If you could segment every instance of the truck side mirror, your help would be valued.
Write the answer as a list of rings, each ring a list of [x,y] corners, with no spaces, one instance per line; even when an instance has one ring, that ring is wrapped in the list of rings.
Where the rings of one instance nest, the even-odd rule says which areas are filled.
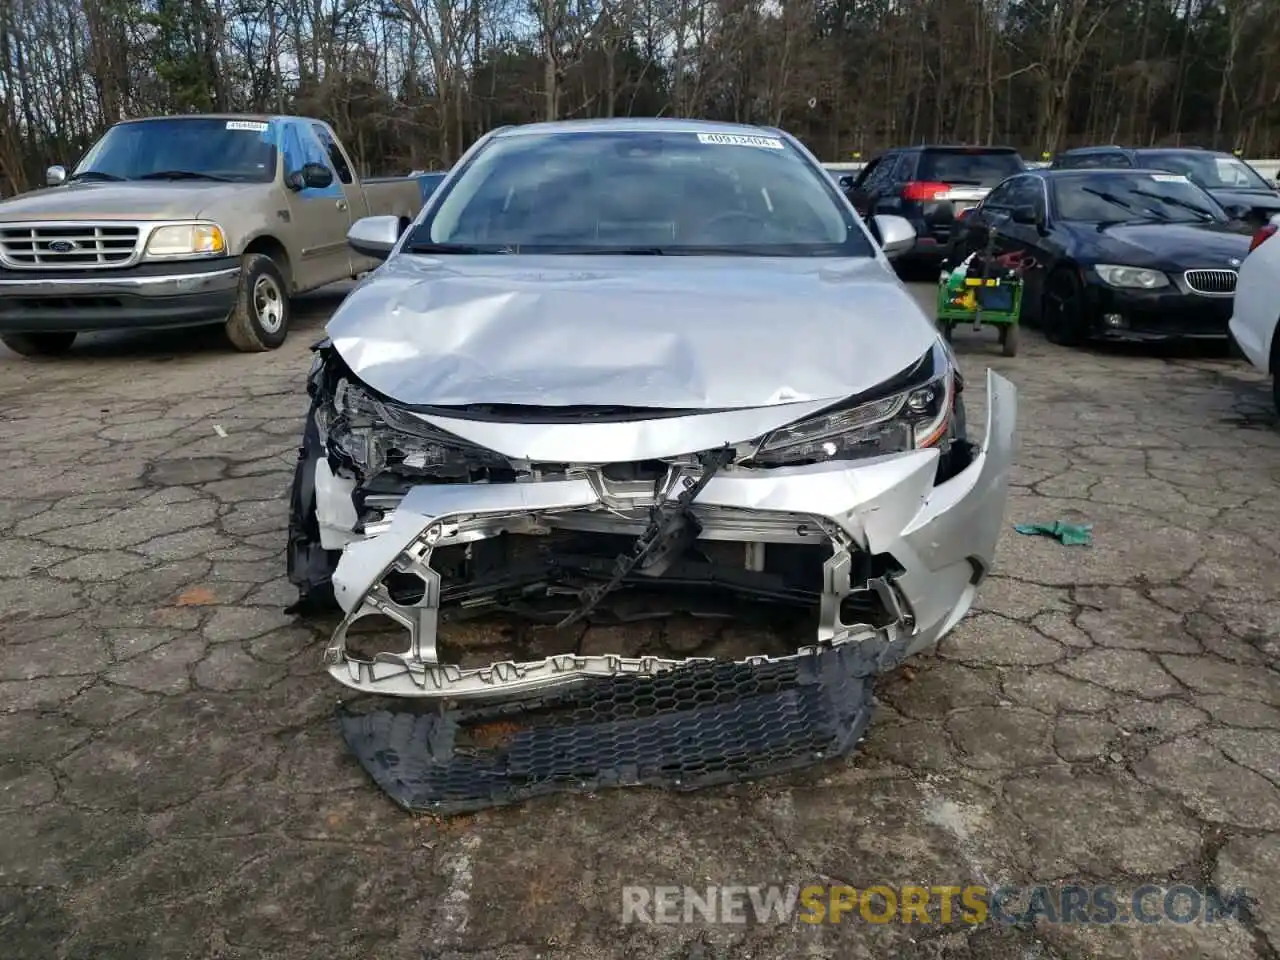
[[[333,184],[333,175],[326,165],[312,162],[304,164],[302,168],[287,175],[285,179],[286,186],[297,192],[307,188],[325,188]]]
[[[67,170],[61,165],[54,165],[47,168],[46,173],[46,185],[53,186],[59,185],[65,182],[67,178]]]

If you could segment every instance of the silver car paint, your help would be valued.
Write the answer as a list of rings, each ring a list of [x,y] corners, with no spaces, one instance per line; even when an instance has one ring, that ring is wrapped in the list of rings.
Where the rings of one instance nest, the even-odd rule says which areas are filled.
[[[697,410],[757,407],[814,400],[836,401],[868,389],[920,359],[937,336],[932,324],[885,263],[876,258],[840,259],[708,257],[499,256],[432,258],[402,254],[391,257],[370,281],[355,289],[329,322],[327,334],[353,373],[379,392],[409,405],[519,404],[544,406],[604,405]]]

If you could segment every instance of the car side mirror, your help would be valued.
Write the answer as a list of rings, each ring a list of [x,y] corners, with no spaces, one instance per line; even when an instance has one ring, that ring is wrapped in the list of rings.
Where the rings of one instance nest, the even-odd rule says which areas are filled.
[[[872,217],[871,222],[873,231],[886,257],[892,260],[900,257],[914,247],[917,237],[915,229],[909,221],[900,216],[883,214]]]
[[[1031,206],[1014,207],[1010,213],[1010,217],[1011,221],[1018,224],[1039,227],[1041,226],[1041,220],[1035,208]]]
[[[1229,218],[1233,220],[1244,220],[1249,218],[1252,213],[1252,209],[1248,205],[1232,204],[1224,206],[1224,210]]]
[[[398,241],[403,230],[402,219],[391,214],[361,218],[352,225],[347,234],[348,245],[358,253],[379,260],[386,260]]]
[[[66,181],[67,177],[67,170],[61,165],[54,165],[47,168],[45,176],[47,186],[53,186],[60,185]]]
[[[333,183],[333,173],[324,165],[319,163],[311,162],[303,165],[302,169],[290,173],[285,179],[286,186],[297,192],[307,188],[326,188]]]

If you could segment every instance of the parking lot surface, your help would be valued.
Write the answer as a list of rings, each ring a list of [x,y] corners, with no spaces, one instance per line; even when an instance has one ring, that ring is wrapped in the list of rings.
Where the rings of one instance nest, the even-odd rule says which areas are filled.
[[[340,690],[320,666],[325,632],[283,615],[293,595],[283,575],[286,501],[302,414],[309,346],[340,293],[308,298],[291,340],[276,354],[236,355],[212,333],[88,338],[66,359],[36,362],[0,355],[0,754],[0,954],[7,958],[188,958],[723,957],[1275,958],[1280,947],[1280,443],[1265,384],[1239,361],[1178,351],[1057,349],[1027,330],[1019,357],[1002,359],[991,335],[957,331],[956,347],[968,376],[971,427],[981,432],[984,367],[1007,374],[1020,388],[1020,445],[1007,523],[1092,522],[1091,548],[1008,532],[974,613],[931,655],[881,681],[879,711],[859,754],[801,775],[683,795],[636,789],[556,798],[448,821],[410,817],[387,802],[347,755],[332,722]],[[834,924],[621,925],[624,885],[889,884],[1023,886],[1072,880],[1130,891],[1144,884],[1247,887],[1258,902],[1244,922],[985,925]]]

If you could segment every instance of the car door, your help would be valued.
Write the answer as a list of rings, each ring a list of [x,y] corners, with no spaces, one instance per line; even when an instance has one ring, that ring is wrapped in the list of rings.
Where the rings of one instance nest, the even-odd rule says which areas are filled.
[[[859,215],[865,219],[869,212],[870,195],[869,190],[878,176],[882,173],[887,154],[874,158],[858,173],[846,193]]]
[[[983,250],[987,247],[989,232],[1000,228],[1009,218],[1016,196],[1017,182],[1025,178],[1016,176],[996,186],[981,203],[970,211],[964,219],[960,240],[956,248],[957,259],[962,259],[975,252]],[[998,246],[1001,242],[998,234],[992,240]]]
[[[345,206],[346,221],[343,227],[344,247],[347,253],[349,271],[347,277],[375,268],[378,261],[356,254],[345,242],[346,233],[354,222],[370,215],[370,206],[362,185],[353,172],[353,166],[342,145],[326,124],[314,122],[312,126],[313,132],[326,151],[330,165],[336,173],[338,181],[342,189]]]
[[[1011,194],[1012,210],[1018,208],[1034,210],[1036,222],[1031,224],[1014,222],[1010,217],[1000,231],[1002,255],[1013,255],[1021,262],[1020,270],[1024,284],[1024,301],[1038,305],[1045,277],[1061,252],[1055,243],[1048,201],[1048,184],[1040,176],[1017,177]]]
[[[296,238],[297,259],[292,265],[295,290],[304,291],[349,277],[353,273],[346,235],[351,223],[349,205],[340,180],[329,158],[329,154],[309,123],[292,120],[283,127],[281,138],[286,184],[290,175],[301,171],[305,164],[319,164],[330,171],[333,181],[325,187],[306,187],[288,190],[288,212],[291,231]]]
[[[902,189],[910,179],[914,170],[916,154],[911,152],[897,152],[884,165],[875,185],[871,214],[885,214],[908,216],[909,212],[902,197]]]
[[[1029,209],[1034,211],[1039,224],[1048,224],[1045,183],[1040,177],[1032,175],[1017,175],[1006,180],[992,190],[983,202],[968,215],[965,228],[964,255],[989,249],[993,255],[1011,266],[1018,263],[1024,286],[1024,303],[1037,303],[1048,257],[1045,247],[1046,237],[1040,226],[1016,222],[1013,218],[1014,210]]]
[[[895,152],[889,152],[880,157],[865,171],[866,175],[855,187],[854,206],[865,219],[879,213],[890,212],[883,209],[883,202],[888,191],[892,176],[900,155]]]

